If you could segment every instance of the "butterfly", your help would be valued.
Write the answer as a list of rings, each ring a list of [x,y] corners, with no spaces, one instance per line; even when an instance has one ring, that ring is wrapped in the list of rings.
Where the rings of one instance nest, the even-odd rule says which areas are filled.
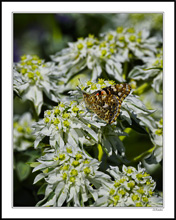
[[[114,123],[118,116],[119,116],[120,112],[121,105],[123,101],[129,94],[131,90],[131,88],[129,84],[125,83],[123,84],[118,84],[106,87],[101,90],[98,90],[90,94],[89,94],[84,91],[82,91],[84,100],[85,103],[87,108],[93,111],[99,118],[104,120],[105,121],[109,124]]]

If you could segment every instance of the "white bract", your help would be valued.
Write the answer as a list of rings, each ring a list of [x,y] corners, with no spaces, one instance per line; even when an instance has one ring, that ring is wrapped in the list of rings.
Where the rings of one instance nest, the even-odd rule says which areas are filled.
[[[41,140],[46,136],[49,136],[49,143],[51,146],[56,148],[57,144],[60,149],[64,148],[66,143],[73,144],[77,145],[79,142],[83,144],[83,143],[87,145],[92,145],[98,142],[98,129],[106,125],[106,123],[100,122],[96,118],[91,116],[91,114],[87,112],[83,104],[78,104],[75,100],[70,102],[60,103],[51,110],[45,111],[44,116],[45,116],[43,120],[37,123],[33,126],[34,130],[34,134],[36,135],[36,139],[34,143],[34,147],[36,148]]]
[[[31,129],[32,123],[33,125],[35,121],[32,118],[30,113],[25,113],[20,117],[21,116],[16,116],[14,117],[13,130],[13,148],[18,151],[22,151],[25,150],[30,147],[33,147],[33,143],[35,139],[35,137],[36,136],[32,135],[32,127]]]
[[[146,59],[145,60],[145,65],[139,66],[135,66],[130,72],[128,76],[128,78],[130,78],[134,80],[146,80],[153,79],[153,81],[151,85],[155,91],[156,92],[160,94],[162,94],[163,88],[163,76],[162,78],[163,72],[163,53],[162,48],[156,51],[154,57],[153,56]]]
[[[23,100],[31,100],[34,104],[34,106],[38,115],[40,114],[42,105],[43,103],[43,92],[52,100],[56,102],[58,102],[58,97],[54,95],[55,88],[57,84],[56,84],[58,80],[53,78],[52,75],[56,72],[58,71],[57,68],[53,62],[46,62],[46,63],[37,56],[25,55],[21,57],[21,61],[17,63],[14,64],[14,83],[13,87],[16,92],[20,95],[21,95]]]

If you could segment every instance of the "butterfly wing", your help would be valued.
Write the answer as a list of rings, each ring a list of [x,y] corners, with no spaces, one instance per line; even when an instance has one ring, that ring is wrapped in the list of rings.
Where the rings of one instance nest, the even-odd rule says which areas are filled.
[[[98,95],[98,93],[97,91],[95,95],[93,92],[89,98],[90,101],[91,99],[91,104],[89,101],[89,105],[88,108],[92,110],[98,117],[104,120],[109,124],[110,124],[115,121],[118,116],[120,113],[121,102],[118,96],[116,96],[112,94],[107,96],[108,95],[102,96],[104,95]]]
[[[122,102],[130,92],[131,90],[131,86],[125,83],[126,84],[118,84],[104,88],[101,90],[96,91],[91,94],[83,93],[85,102],[87,107],[95,113],[100,118],[104,120],[109,124],[113,123],[116,119],[120,113],[121,104]]]
[[[119,97],[117,98],[119,98],[121,102],[128,96],[131,90],[131,86],[129,84],[125,83],[123,84],[117,84],[113,86],[108,87],[111,93],[117,96]]]

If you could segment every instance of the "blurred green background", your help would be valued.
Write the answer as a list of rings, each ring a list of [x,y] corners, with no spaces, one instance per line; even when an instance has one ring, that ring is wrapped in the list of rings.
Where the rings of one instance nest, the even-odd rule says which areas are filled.
[[[13,13],[13,56],[14,62],[18,62],[23,54],[35,54],[46,61],[50,61],[50,55],[54,54],[62,49],[67,47],[67,43],[76,41],[80,37],[86,37],[92,33],[95,37],[99,37],[99,34],[111,30],[116,30],[117,26],[122,26],[126,27],[135,26],[136,29],[145,28],[150,29],[150,34],[153,35],[162,34],[163,27],[162,14],[127,14],[105,13],[90,14],[82,13],[83,14],[77,13],[47,14]],[[14,163],[18,161],[18,166],[14,171],[14,206],[34,206],[42,197],[37,194],[40,184],[33,185],[33,181],[37,173],[31,174],[32,169],[27,165],[23,167],[24,175],[18,175],[18,168],[20,169],[20,162],[23,162],[23,164],[31,159],[31,155],[33,156],[33,160],[40,155],[40,150],[37,151],[29,149],[23,155],[19,152],[14,152]],[[144,134],[140,134],[133,130],[130,134],[130,136],[124,139],[124,144],[126,148],[126,154],[128,158],[136,156],[136,157],[153,146],[148,136]],[[148,169],[149,174],[151,170],[152,176],[157,183],[157,189],[162,191],[162,167],[159,163],[154,169]],[[20,110],[26,112],[27,104],[21,104]],[[17,112],[15,107],[19,102],[17,99],[14,103],[14,114]],[[139,163],[137,161],[131,164],[135,166]]]
[[[14,13],[13,18],[14,42],[14,62],[18,62],[21,55],[26,54],[35,54],[39,56],[47,61],[50,60],[49,55],[54,54],[60,50],[66,47],[68,42],[76,41],[80,37],[86,37],[90,34],[92,34],[97,37],[98,37],[100,33],[109,31],[110,30],[116,30],[116,26],[134,26],[137,28],[149,28],[152,34],[157,34],[154,32],[158,32],[162,33],[162,14],[126,14],[106,13],[88,14],[84,13],[80,14],[76,13],[72,14],[71,13],[59,14],[39,14],[31,13],[21,14],[23,13],[18,14]]]

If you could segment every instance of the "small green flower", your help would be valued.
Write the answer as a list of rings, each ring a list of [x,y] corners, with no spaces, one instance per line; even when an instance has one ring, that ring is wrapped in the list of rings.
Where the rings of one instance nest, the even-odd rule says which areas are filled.
[[[136,207],[142,207],[143,206],[141,202],[137,202],[136,205]]]
[[[96,84],[92,84],[91,87],[92,90],[98,89],[97,88]]]
[[[110,85],[114,85],[115,83],[116,82],[112,80],[108,80],[108,82]]]
[[[82,37],[77,38],[78,42],[80,40],[84,40],[84,38]]]
[[[133,181],[129,181],[131,182],[127,182],[129,183],[127,184],[129,188],[133,188],[135,186],[135,182]]]
[[[126,191],[122,189],[121,189],[117,192],[123,196],[126,194]]]
[[[131,33],[135,33],[135,29],[133,28],[129,28],[128,27],[127,32]]]
[[[59,115],[60,113],[60,111],[57,107],[54,111],[55,116],[56,115]]]
[[[103,42],[101,42],[99,46],[100,48],[105,47],[106,47],[106,43],[108,42],[105,41]]]
[[[33,55],[32,58],[34,60],[38,60],[39,58],[37,55]]]
[[[70,123],[68,120],[64,120],[66,121],[63,121],[63,123],[65,127],[69,127]]]
[[[60,103],[59,106],[63,108],[64,107],[66,106],[62,103]]]
[[[54,125],[56,125],[60,123],[60,121],[57,117],[53,122]]]
[[[34,77],[34,73],[32,72],[28,72],[28,77],[29,79],[33,79]]]
[[[126,180],[127,179],[123,178],[119,180],[120,183],[124,183]]]
[[[66,113],[66,112],[62,114],[62,116],[65,120],[66,119],[70,117],[70,113]]]
[[[93,42],[91,41],[87,41],[86,43],[88,48],[91,48],[93,46]]]
[[[121,36],[117,39],[121,42],[125,41],[125,37],[123,36]]]
[[[79,111],[79,108],[75,106],[72,108],[72,110],[75,114],[76,113]]]
[[[164,134],[163,133],[163,130],[161,129],[159,129],[155,131],[155,134],[160,135]]]
[[[149,174],[145,172],[143,175],[143,177],[151,176]]]
[[[112,48],[110,48],[109,50],[113,55],[115,52],[116,51]]]
[[[58,161],[59,159],[59,157],[54,157],[53,159],[54,161]]]
[[[38,71],[35,72],[37,76],[40,76],[42,74]],[[37,66],[36,67],[37,69]]]
[[[87,168],[83,168],[85,169],[83,170],[86,175],[88,175],[91,171],[89,167],[85,167]]]
[[[22,133],[23,131],[23,127],[22,126],[18,126],[17,131]]]
[[[139,192],[140,194],[144,194],[145,193],[143,187],[141,187],[136,191]]]
[[[28,65],[32,65],[32,61],[30,60],[29,60],[25,63]]]
[[[30,127],[26,127],[26,132],[29,134],[31,134],[32,131]]]
[[[44,122],[47,123],[51,122],[50,121],[50,119],[46,117],[45,119],[44,117]]]
[[[142,173],[138,173],[136,176],[138,180],[141,180],[143,178],[143,174]]]
[[[32,66],[32,70],[34,70],[38,68],[38,66],[33,64]],[[36,71],[36,75],[38,75],[39,77],[40,73],[39,71],[38,71]]]
[[[62,168],[62,170],[68,170],[70,166],[69,165],[68,163],[66,166],[65,164]]]
[[[140,37],[142,36],[142,31],[139,31],[137,35]]]
[[[133,202],[134,201],[139,200],[139,196],[137,194],[133,194],[132,197]]]
[[[64,160],[66,156],[64,155],[66,154],[60,154],[59,156],[59,160],[62,160],[60,161]]]
[[[120,198],[120,196],[118,195],[116,195],[113,197],[115,201],[118,201]]]
[[[94,37],[94,35],[93,34],[89,34],[88,37],[93,39]]]
[[[102,50],[101,52],[101,56],[104,57],[107,53],[107,51],[106,50]]]
[[[159,122],[162,126],[163,124],[163,119],[161,117],[161,120]]]
[[[76,169],[72,169],[70,173],[71,176],[77,176],[78,175],[78,171]]]
[[[142,200],[145,202],[148,202],[148,198],[145,196],[143,198],[142,196]]]
[[[79,114],[83,114],[84,112],[85,111],[81,110],[80,109]]]
[[[40,65],[42,62],[42,60],[40,59],[36,62]]]
[[[75,167],[79,165],[79,161],[74,160],[72,163],[73,166]]]
[[[66,148],[67,152],[68,153],[72,153],[72,150],[70,148]]]
[[[128,168],[127,171],[128,174],[134,173],[133,172],[132,168]]]
[[[151,189],[148,191],[149,195],[153,195],[153,191]]]
[[[27,73],[27,69],[26,68],[22,68],[21,70],[21,74],[24,75]]]
[[[82,154],[78,154],[80,153],[76,154],[75,158],[76,156],[76,160],[82,159],[83,155],[82,157]]]
[[[13,124],[14,128],[18,126],[20,124],[18,122],[14,122]]]
[[[87,159],[82,162],[85,164],[89,164],[91,162]]]
[[[88,86],[93,84],[91,80],[87,81],[87,84]]]
[[[132,35],[129,37],[130,42],[131,40],[133,43],[136,39],[136,36]]]
[[[84,47],[82,43],[79,43],[77,46],[78,49],[80,50]]]
[[[71,176],[73,177],[70,177],[70,182],[74,183],[75,181],[75,177]]]
[[[118,32],[116,33],[122,33],[123,31],[123,27],[117,27],[116,31]]]
[[[120,186],[121,184],[121,183],[117,181],[114,183],[114,187],[116,187],[116,188]]]
[[[105,83],[104,80],[104,79],[99,78],[98,80],[98,84],[102,84],[101,85]]]
[[[115,191],[114,189],[110,189],[109,194],[112,195],[116,192]]]
[[[63,178],[65,181],[67,178],[67,173],[63,173],[62,179]]]
[[[22,55],[24,56],[21,56],[21,60],[26,60],[27,59],[26,55]]]
[[[114,37],[112,34],[108,34],[108,41],[111,41]]]
[[[46,111],[47,115],[51,116],[49,115],[51,115],[51,111],[49,110]]]
[[[141,38],[137,38],[137,42],[140,43],[141,43]]]
[[[148,185],[152,184],[151,183],[150,180],[147,180],[146,183]]]
[[[27,64],[24,62],[19,63],[23,66]]]

